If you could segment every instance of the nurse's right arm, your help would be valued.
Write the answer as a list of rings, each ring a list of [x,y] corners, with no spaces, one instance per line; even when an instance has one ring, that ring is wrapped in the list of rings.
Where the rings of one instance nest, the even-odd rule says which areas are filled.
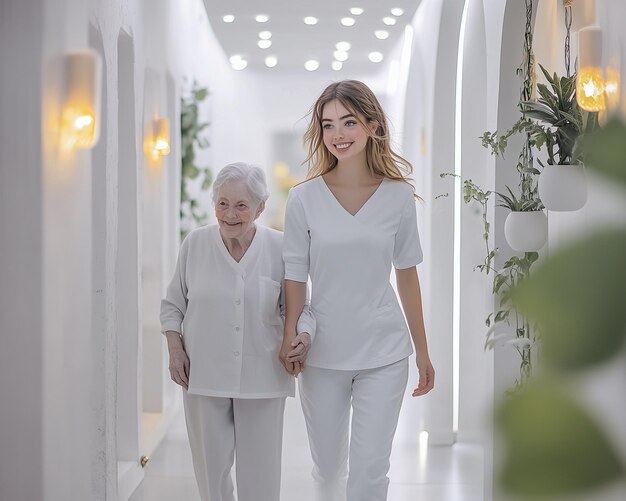
[[[297,334],[296,330],[299,317],[304,307],[306,298],[306,283],[289,280],[285,280],[285,296],[286,310],[283,341],[279,355],[280,362],[290,374],[296,376],[301,372],[304,367],[304,362],[291,362],[287,355],[294,349],[293,342]]]

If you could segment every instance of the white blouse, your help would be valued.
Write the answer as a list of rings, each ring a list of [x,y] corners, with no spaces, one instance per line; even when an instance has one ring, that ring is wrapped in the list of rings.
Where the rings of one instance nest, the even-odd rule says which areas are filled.
[[[309,275],[312,283],[311,307],[317,323],[316,339],[308,354],[307,365],[316,367],[341,370],[354,370],[380,367],[398,361],[412,354],[412,346],[406,323],[396,295],[390,283],[391,266],[400,269],[413,267],[423,261],[417,226],[415,204],[412,187],[406,183],[385,178],[375,192],[354,216],[342,207],[321,176],[291,188],[286,207],[284,242],[285,279],[306,283]]]
[[[220,235],[218,225],[212,225],[199,228],[191,232],[182,243],[175,272],[161,305],[161,332],[174,331],[182,334],[185,350],[190,359],[189,394],[236,398],[270,398],[295,395],[294,378],[287,373],[279,361],[278,356],[283,337],[282,298],[284,267],[281,254],[283,237],[281,232],[259,225],[250,246],[239,263],[230,255]],[[307,305],[298,321],[298,332],[309,332],[313,338],[315,331],[315,321]]]

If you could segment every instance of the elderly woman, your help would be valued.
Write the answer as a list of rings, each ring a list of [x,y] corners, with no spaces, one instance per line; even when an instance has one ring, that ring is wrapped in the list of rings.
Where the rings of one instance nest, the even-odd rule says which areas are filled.
[[[174,275],[161,306],[161,325],[167,338],[172,379],[186,390],[183,394],[186,420],[196,478],[203,501],[234,501],[231,471],[235,455],[238,501],[279,501],[283,419],[286,396],[294,396],[294,379],[285,371],[278,358],[282,340],[284,308],[282,298],[284,271],[282,256],[282,233],[254,223],[263,211],[268,195],[264,172],[258,167],[236,162],[221,169],[212,187],[217,223],[194,230],[183,241]],[[298,322],[298,334],[293,343],[289,359],[295,363],[303,363],[314,333],[315,320],[306,307]]]

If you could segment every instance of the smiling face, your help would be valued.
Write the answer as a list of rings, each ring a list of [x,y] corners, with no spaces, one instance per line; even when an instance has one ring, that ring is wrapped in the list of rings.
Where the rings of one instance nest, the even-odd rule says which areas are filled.
[[[264,202],[258,203],[251,197],[244,181],[234,181],[232,182],[226,182],[220,189],[215,201],[215,214],[223,238],[241,240],[250,232],[254,230],[254,222],[263,211],[265,206]]]
[[[365,163],[365,150],[369,137],[369,133],[361,123],[365,120],[360,116],[361,121],[338,100],[334,99],[323,106],[322,115],[323,142],[327,149],[341,162],[349,159],[354,160],[361,160]]]

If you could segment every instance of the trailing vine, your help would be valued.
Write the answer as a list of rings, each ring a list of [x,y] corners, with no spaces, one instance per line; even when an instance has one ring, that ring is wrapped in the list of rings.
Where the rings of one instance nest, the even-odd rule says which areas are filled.
[[[201,195],[208,190],[212,182],[212,174],[209,167],[197,167],[196,162],[196,149],[206,149],[211,145],[203,135],[204,131],[211,123],[199,121],[199,105],[210,95],[207,88],[199,87],[196,81],[194,81],[188,95],[181,97],[181,142],[182,156],[180,212],[181,230],[181,240],[193,229],[207,222],[208,214],[200,207],[199,196],[195,195],[190,191],[191,185],[195,184]]]

